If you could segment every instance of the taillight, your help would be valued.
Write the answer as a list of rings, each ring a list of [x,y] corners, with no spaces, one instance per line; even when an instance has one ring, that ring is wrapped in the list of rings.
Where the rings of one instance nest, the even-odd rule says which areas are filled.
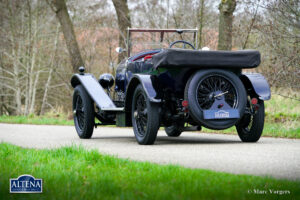
[[[252,98],[251,101],[252,104],[255,105],[258,103],[258,99],[256,98]]]
[[[188,102],[189,101],[185,100],[183,101],[182,102],[182,106],[184,107],[188,107]]]

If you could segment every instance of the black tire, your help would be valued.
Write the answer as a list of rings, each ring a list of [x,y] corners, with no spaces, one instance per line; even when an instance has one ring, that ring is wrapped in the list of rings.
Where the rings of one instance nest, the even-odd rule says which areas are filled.
[[[134,132],[136,139],[139,144],[146,145],[153,144],[156,138],[159,127],[160,120],[159,119],[159,104],[150,102],[142,86],[138,85],[133,95],[132,106],[132,123]]]
[[[171,137],[179,137],[181,135],[182,131],[182,129],[181,129],[183,126],[180,127],[179,125],[175,123],[176,124],[174,124],[170,126],[165,127],[165,131],[168,136]]]
[[[212,77],[212,80],[220,78],[224,82],[229,85],[232,90],[234,94],[234,102],[232,108],[238,109],[241,118],[244,114],[247,98],[247,96],[245,88],[243,84],[237,75],[229,71],[222,70],[218,69],[211,69],[209,70],[198,70],[195,74],[191,76],[186,85],[185,90],[185,95],[184,93],[185,98],[189,103],[189,109],[191,117],[199,124],[203,125],[207,128],[212,129],[219,130],[228,128],[236,124],[239,119],[226,119],[210,120],[204,119],[203,112],[204,108],[200,106],[198,98],[199,91],[201,92],[204,90],[200,90],[200,86],[202,83]],[[216,101],[213,98],[212,102]]]
[[[85,139],[91,138],[94,128],[94,105],[92,100],[82,85],[77,85],[74,90],[73,97],[73,102],[74,122],[77,133],[80,138]]]
[[[245,114],[238,124],[236,125],[236,129],[240,138],[243,142],[257,142],[260,138],[262,134],[264,126],[265,110],[264,105],[264,101],[260,100],[258,100],[259,109],[256,111],[254,115],[249,114]],[[248,100],[247,107],[249,107],[250,103]]]

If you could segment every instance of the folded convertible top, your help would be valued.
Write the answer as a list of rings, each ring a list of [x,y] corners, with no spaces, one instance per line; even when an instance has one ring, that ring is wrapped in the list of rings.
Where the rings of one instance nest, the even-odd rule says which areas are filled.
[[[197,68],[206,67],[229,68],[253,68],[257,67],[260,63],[260,55],[259,51],[251,50],[229,51],[209,51],[195,50],[177,49],[173,48],[171,49],[166,49],[157,54],[153,55],[152,60],[154,68],[163,67],[167,68],[176,67],[193,67]]]

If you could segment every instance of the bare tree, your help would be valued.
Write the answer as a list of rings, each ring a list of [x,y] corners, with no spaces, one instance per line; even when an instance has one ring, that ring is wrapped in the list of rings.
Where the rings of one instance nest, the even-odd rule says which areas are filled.
[[[69,53],[70,54],[71,62],[73,68],[73,72],[77,72],[79,66],[85,66],[82,58],[81,55],[74,30],[72,22],[69,15],[65,0],[47,0],[47,1],[50,5],[53,11],[55,12],[58,19],[61,25],[64,36]]]
[[[247,30],[246,38],[245,39],[242,49],[245,49],[247,45],[249,38],[251,32],[255,23],[257,16],[259,5],[259,1],[258,1],[254,12],[253,17],[252,16],[251,22],[248,29]]]
[[[205,0],[199,0],[198,16],[198,39],[197,37],[198,43],[198,48],[201,48],[202,46],[202,42],[203,36],[202,38],[203,27],[204,23],[203,25],[204,11],[204,6]]]
[[[265,10],[266,21],[259,24],[257,28],[260,32],[260,36],[264,41],[263,43],[262,41],[263,55],[265,59],[264,66],[264,72],[268,77],[271,85],[278,87],[288,87],[300,90],[300,56],[299,58],[300,50],[300,1],[298,0],[291,1],[287,0],[280,1],[262,2],[262,6]]]
[[[219,19],[219,32],[218,49],[221,50],[231,50],[232,46],[232,27],[233,17],[233,13],[236,7],[236,0],[221,0],[221,2],[219,5],[219,12],[220,10]]]
[[[127,3],[127,0],[112,0],[117,14],[119,30],[119,46],[125,48],[126,46],[127,28],[130,27],[131,27],[131,23],[130,14]],[[122,53],[120,55],[119,53],[118,62],[119,62],[126,56],[124,55],[126,54]]]
[[[45,88],[43,96],[41,108],[40,113],[40,115],[43,115],[45,112],[45,108],[46,108],[48,92],[50,87],[52,76],[53,72],[55,67],[54,62],[57,52],[57,47],[59,32],[59,28],[57,27],[56,33],[56,37],[54,41],[54,51],[51,57],[49,66],[50,68],[48,75],[47,82],[46,80]]]

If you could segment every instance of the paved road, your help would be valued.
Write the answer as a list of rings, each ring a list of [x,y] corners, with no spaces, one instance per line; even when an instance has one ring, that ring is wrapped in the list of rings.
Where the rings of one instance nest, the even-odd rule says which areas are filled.
[[[262,138],[258,143],[241,143],[237,135],[208,134],[191,132],[184,133],[178,138],[168,138],[163,131],[160,130],[155,145],[147,146],[137,145],[131,128],[117,128],[99,127],[95,130],[92,138],[85,140],[79,139],[73,126],[25,125],[0,124],[0,142],[6,142],[24,147],[37,148],[56,148],[62,146],[74,144],[81,144],[86,147],[91,148],[98,149],[100,152],[115,155],[122,158],[129,158],[133,160],[144,161],[148,161],[163,164],[177,164],[192,168],[201,168],[238,174],[268,175],[278,178],[285,178],[293,180],[300,180],[300,139],[288,139]]]

